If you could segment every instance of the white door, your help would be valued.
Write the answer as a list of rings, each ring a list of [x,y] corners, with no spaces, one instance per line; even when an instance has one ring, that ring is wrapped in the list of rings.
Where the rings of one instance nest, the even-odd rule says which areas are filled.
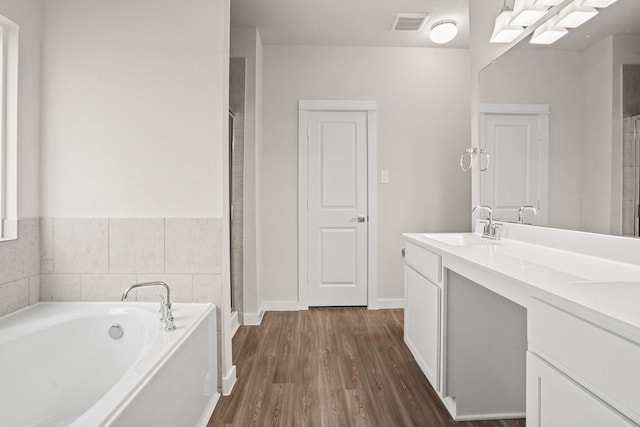
[[[541,174],[547,169],[542,167],[541,144],[544,138],[540,114],[485,114],[482,121],[483,128],[481,146],[486,149],[491,159],[487,169],[481,172],[481,204],[493,207],[493,218],[513,222],[518,221],[518,211],[520,206],[535,206],[539,211],[536,217],[527,211],[525,219],[525,223],[544,225],[545,212],[542,201],[545,197]]]
[[[311,112],[309,116],[308,143],[308,265],[309,271],[308,284],[308,302],[310,306],[342,306],[367,305],[367,124],[367,112]]]

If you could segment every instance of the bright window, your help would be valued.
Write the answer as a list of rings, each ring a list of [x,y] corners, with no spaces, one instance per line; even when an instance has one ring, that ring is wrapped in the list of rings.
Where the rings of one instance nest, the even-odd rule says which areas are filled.
[[[0,46],[1,50],[0,61],[0,240],[17,239],[17,91],[18,69],[18,25],[0,15]]]

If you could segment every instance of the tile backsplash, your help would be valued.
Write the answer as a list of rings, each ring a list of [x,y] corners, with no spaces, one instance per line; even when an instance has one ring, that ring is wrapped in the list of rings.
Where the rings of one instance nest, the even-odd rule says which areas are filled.
[[[13,312],[34,303],[38,302],[40,292],[39,233],[38,218],[32,219],[19,219],[18,224],[18,239],[0,242],[0,316]]]
[[[41,301],[119,301],[124,289],[132,283],[160,280],[169,284],[174,302],[211,302],[222,305],[221,275],[222,249],[222,218],[152,218],[148,219],[94,218],[42,218],[40,222],[41,244],[40,250],[41,286],[40,297]],[[130,299],[141,301],[157,301],[161,292],[157,289],[139,289],[130,295]]]
[[[222,307],[222,218],[167,218],[137,219],[77,218],[34,218],[18,220],[18,239],[0,242],[0,317],[40,301],[119,301],[124,289],[131,283],[160,280],[169,284],[174,302],[212,302]],[[161,292],[155,289],[144,289],[130,294],[131,301],[157,301]]]

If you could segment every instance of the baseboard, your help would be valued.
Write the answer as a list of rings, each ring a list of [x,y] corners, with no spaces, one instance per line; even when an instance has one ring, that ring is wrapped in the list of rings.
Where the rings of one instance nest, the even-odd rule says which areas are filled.
[[[237,311],[233,311],[231,315],[230,324],[231,322],[231,337],[233,338],[238,330],[240,326],[239,320],[238,317],[238,313]]]
[[[260,325],[266,311],[297,311],[308,310],[308,306],[302,304],[298,301],[292,300],[294,301],[266,301],[262,304],[258,313],[244,313],[243,318],[243,325]],[[404,298],[399,298],[397,299],[376,299],[376,307],[369,306],[369,309],[393,309],[404,308]]]
[[[298,301],[267,301],[263,303],[264,311],[296,311],[307,310],[309,307],[304,306]]]
[[[404,298],[389,298],[387,299],[376,299],[376,307],[370,309],[404,309]]]
[[[233,388],[236,382],[237,377],[236,376],[236,365],[232,365],[231,367],[225,376],[223,376],[222,383],[222,395],[226,396],[230,395]]]
[[[260,307],[258,313],[244,313],[243,318],[243,325],[247,325],[252,326],[260,325],[264,316],[265,310],[265,304],[263,303]]]
[[[518,419],[527,417],[525,412],[516,412],[514,413],[500,413],[484,414],[468,415],[464,415],[456,416],[455,419],[457,421],[471,421],[490,420],[513,419]]]

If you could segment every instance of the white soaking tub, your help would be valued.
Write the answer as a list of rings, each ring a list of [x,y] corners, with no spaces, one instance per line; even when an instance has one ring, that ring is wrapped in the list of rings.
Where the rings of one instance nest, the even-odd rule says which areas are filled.
[[[205,426],[219,397],[217,386],[217,344],[215,306],[211,304],[173,304],[176,330],[165,332],[158,316],[158,304],[126,302],[122,303],[39,303],[0,319],[0,424],[13,427],[30,426],[82,427],[113,426]],[[109,328],[116,323],[122,327],[123,335],[118,340],[110,337]]]

